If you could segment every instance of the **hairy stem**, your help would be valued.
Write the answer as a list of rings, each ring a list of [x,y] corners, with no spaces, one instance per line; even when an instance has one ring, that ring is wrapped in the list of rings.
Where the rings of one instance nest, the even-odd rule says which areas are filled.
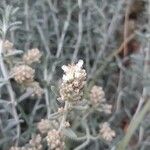
[[[132,120],[127,131],[127,133],[123,139],[118,146],[116,150],[126,150],[126,148],[132,136],[136,130],[143,119],[148,111],[149,111],[150,107],[150,100],[148,100],[146,104],[145,104],[143,108]]]
[[[17,146],[18,142],[20,134],[20,130],[19,117],[17,113],[16,106],[16,102],[14,92],[11,84],[9,78],[8,72],[3,59],[2,52],[2,43],[4,42],[0,41],[0,65],[3,76],[5,81],[7,81],[7,88],[10,98],[12,106],[12,113],[15,120],[17,124],[17,133],[16,137],[17,137],[16,144]]]

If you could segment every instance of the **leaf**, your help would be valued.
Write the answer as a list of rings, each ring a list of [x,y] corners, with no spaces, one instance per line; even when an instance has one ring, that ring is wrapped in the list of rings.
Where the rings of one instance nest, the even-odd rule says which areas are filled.
[[[19,8],[20,7],[17,7],[13,9],[11,15],[14,15],[18,12]]]
[[[8,29],[11,29],[12,27],[21,25],[23,23],[20,21],[16,21],[14,22],[10,24],[9,23]]]
[[[5,56],[5,57],[9,57],[10,56],[22,54],[24,52],[21,50],[14,50],[13,52],[9,53],[6,55]]]
[[[77,137],[77,136],[74,131],[70,128],[65,129],[63,131],[64,135],[71,139],[76,139]]]

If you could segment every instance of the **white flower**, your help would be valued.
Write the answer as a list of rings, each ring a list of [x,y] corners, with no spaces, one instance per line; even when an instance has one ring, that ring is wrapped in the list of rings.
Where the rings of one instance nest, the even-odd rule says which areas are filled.
[[[13,68],[12,69],[11,73],[10,73],[16,81],[17,82],[21,84],[22,83],[26,83],[24,82],[28,83],[27,82],[29,83],[32,82],[34,78],[35,70],[30,67],[31,66],[25,65],[18,65],[20,66],[16,66]]]
[[[79,60],[77,64],[75,65],[79,67],[77,68],[82,68],[84,62],[82,61],[84,60]]]
[[[112,110],[112,105],[107,104],[103,104],[102,106],[102,110],[107,114],[111,114]]]
[[[90,97],[92,104],[96,105],[97,104],[101,104],[105,102],[106,101],[105,96],[105,94],[102,88],[103,87],[98,86],[94,85],[96,86],[93,86],[90,93]]]
[[[115,131],[111,129],[109,124],[107,123],[109,122],[104,122],[104,123],[100,125],[100,134],[104,140],[105,138],[106,141],[110,141],[109,142],[113,140],[113,139],[116,135]]]
[[[64,72],[67,72],[68,71],[68,67],[65,65],[64,65],[61,67]]]
[[[63,137],[62,133],[54,129],[52,131],[51,129],[48,133],[46,138],[48,146],[51,150],[58,150],[56,149],[60,150],[58,149],[63,150],[64,150],[64,144]]]
[[[63,80],[66,81],[66,82],[74,79],[74,74],[70,72],[68,74],[64,75],[63,76]]]
[[[80,61],[76,64],[63,65],[62,68],[64,72],[64,74],[62,78],[62,83],[60,87],[60,98],[57,99],[64,101],[65,100],[73,101],[71,100],[76,101],[80,100],[83,94],[82,90],[85,84],[86,76],[86,72],[83,68],[82,70],[83,62],[82,60],[78,60]]]
[[[39,62],[42,55],[42,53],[38,50],[40,49],[34,48],[26,52],[23,56],[23,61],[27,64],[29,65],[35,62]]]
[[[83,72],[82,68],[83,64],[83,60],[79,60],[77,64],[67,65],[69,66],[64,65],[62,66],[62,70],[66,73],[62,76],[64,77],[62,78],[64,82],[71,81],[76,78],[80,78],[78,77],[82,76]]]

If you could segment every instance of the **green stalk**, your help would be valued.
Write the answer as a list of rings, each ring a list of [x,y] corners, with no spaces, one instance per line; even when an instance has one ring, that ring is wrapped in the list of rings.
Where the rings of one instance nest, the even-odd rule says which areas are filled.
[[[127,131],[127,133],[123,139],[119,144],[117,148],[115,149],[118,150],[126,150],[126,148],[132,136],[136,130],[143,119],[148,111],[150,110],[150,100],[148,100],[141,111],[139,112],[131,122]]]

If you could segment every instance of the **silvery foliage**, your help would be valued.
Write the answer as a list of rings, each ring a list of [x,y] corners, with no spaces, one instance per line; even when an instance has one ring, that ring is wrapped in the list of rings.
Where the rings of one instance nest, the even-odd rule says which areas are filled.
[[[150,36],[149,25],[145,20],[139,24],[139,28],[135,33],[140,43],[140,50],[137,52],[123,59],[117,56],[113,57],[108,57],[118,49],[118,39],[115,34],[121,26],[123,17],[125,12],[124,7],[124,1],[116,0],[68,0],[61,1],[59,0],[25,0],[21,1],[17,0],[1,0],[0,5],[0,32],[2,40],[7,39],[14,43],[16,50],[10,55],[18,57],[25,51],[32,47],[37,47],[43,52],[45,57],[41,62],[41,64],[36,66],[37,69],[36,80],[42,83],[44,90],[43,98],[34,100],[29,97],[29,93],[24,93],[13,81],[9,80],[9,76],[5,74],[4,68],[2,68],[4,59],[1,52],[0,61],[1,65],[0,70],[0,137],[0,149],[7,149],[16,139],[23,146],[30,138],[36,130],[35,123],[46,116],[56,111],[58,107],[63,106],[63,104],[57,101],[59,80],[62,74],[61,65],[71,62],[75,62],[79,59],[85,60],[85,66],[88,76],[87,81],[91,84],[99,84],[103,86],[105,90],[107,100],[114,105],[114,109],[112,115],[106,117],[104,114],[94,113],[89,117],[87,122],[83,120],[81,129],[74,128],[74,131],[70,129],[63,132],[68,137],[69,141],[67,146],[71,149],[77,147],[77,149],[110,149],[114,149],[124,134],[123,129],[118,127],[123,119],[131,120],[135,112],[136,106],[141,98],[149,96],[149,77],[150,69],[148,64],[150,53]],[[109,143],[97,138],[89,140],[89,134],[95,135],[98,131],[99,122],[109,121],[117,132],[117,136],[113,142]],[[135,134],[135,138],[139,140],[138,148],[144,149],[148,147],[148,136],[150,123],[147,115]],[[88,137],[86,141],[77,138],[78,131]],[[123,64],[126,59],[130,59],[131,65],[126,68]],[[73,113],[69,115],[72,120],[74,115],[79,116]],[[72,122],[77,123],[74,127],[78,126],[78,119]],[[145,10],[142,16],[147,16],[147,11]],[[116,73],[119,68],[120,74]],[[142,31],[146,29],[146,34]]]

